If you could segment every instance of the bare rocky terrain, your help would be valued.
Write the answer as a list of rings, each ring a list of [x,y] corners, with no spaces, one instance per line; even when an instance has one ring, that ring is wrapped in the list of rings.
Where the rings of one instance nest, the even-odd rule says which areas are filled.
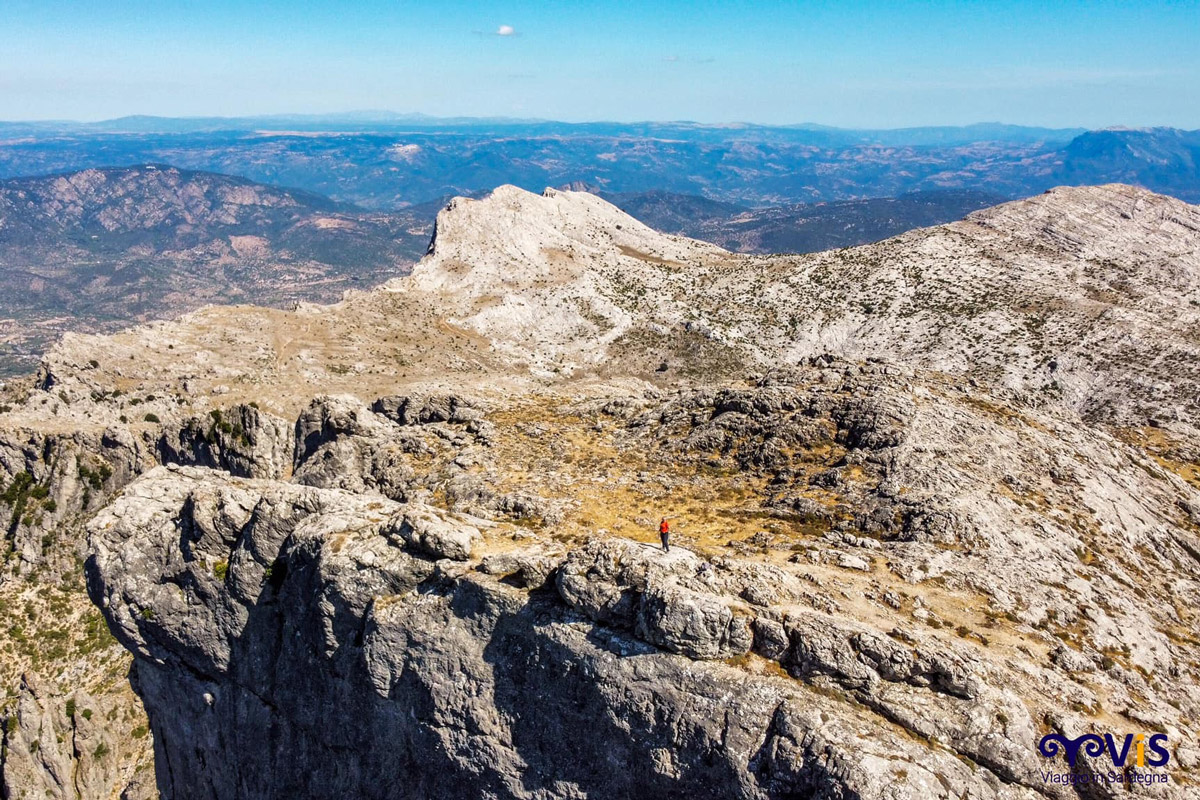
[[[1072,789],[1041,777],[1066,765],[1037,752],[1044,734],[1166,734],[1171,754],[1166,783],[1133,791],[1181,799],[1197,792],[1200,659],[1200,208],[1124,185],[1061,189],[868,246],[802,256],[747,256],[653,231],[592,194],[499,188],[484,200],[455,200],[439,215],[431,253],[409,274],[330,305],[282,309],[215,306],[113,335],[65,335],[34,378],[5,386],[0,444],[7,553],[1,590],[7,685],[3,787],[9,797],[647,797],[980,798],[1124,796],[1125,786]],[[656,548],[658,517],[674,520],[672,552]],[[78,588],[81,559],[92,607]],[[1095,752],[1076,766],[1106,768]]]
[[[138,322],[172,318],[206,304],[244,303],[289,308],[300,302],[333,302],[348,288],[368,288],[405,273],[426,251],[436,215],[450,198],[442,198],[387,212],[370,212],[308,192],[258,184],[236,177],[150,164],[0,181],[0,378],[34,372],[44,352],[65,332],[115,332]],[[628,194],[609,198],[657,230],[688,235],[744,252],[811,251],[878,240],[916,227],[954,220],[1001,199],[977,192],[932,192],[895,199],[756,209],[663,193]]]

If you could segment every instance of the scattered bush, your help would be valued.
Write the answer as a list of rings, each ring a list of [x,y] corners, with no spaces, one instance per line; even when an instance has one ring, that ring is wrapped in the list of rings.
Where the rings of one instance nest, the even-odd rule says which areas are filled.
[[[31,474],[23,470],[15,475],[12,482],[0,496],[0,502],[10,506],[19,504],[23,507],[25,498],[34,482]]]
[[[103,463],[95,470],[90,469],[85,464],[80,464],[77,471],[80,478],[86,481],[91,488],[98,490],[102,488],[104,483],[112,476],[112,469],[107,463]]]

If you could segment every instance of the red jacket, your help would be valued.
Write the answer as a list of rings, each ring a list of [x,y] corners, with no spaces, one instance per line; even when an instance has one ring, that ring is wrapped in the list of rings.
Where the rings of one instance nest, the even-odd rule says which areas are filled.
[[[667,534],[669,531],[669,526],[668,522],[664,519],[660,524],[660,534]]]

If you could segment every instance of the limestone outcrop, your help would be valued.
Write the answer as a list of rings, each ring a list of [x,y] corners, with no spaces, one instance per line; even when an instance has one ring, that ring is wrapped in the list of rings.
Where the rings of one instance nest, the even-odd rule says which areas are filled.
[[[389,535],[399,506],[349,493],[235,478],[194,468],[157,469],[141,479],[91,524],[90,588],[124,644],[138,655],[139,682],[155,731],[161,791],[170,797],[419,797],[431,795],[541,797],[673,795],[683,789],[699,797],[960,797],[1033,797],[1033,778],[1020,765],[1034,733],[1027,714],[1013,717],[1005,734],[958,731],[970,716],[938,722],[934,733],[1002,772],[979,774],[951,750],[929,750],[879,717],[849,709],[783,674],[755,674],[735,662],[750,649],[753,613],[747,604],[731,625],[729,592],[742,580],[685,550],[666,555],[645,544],[598,540],[566,555],[554,592],[532,592]],[[944,692],[967,707],[1016,713],[1021,704],[980,684],[960,658],[935,650],[914,655],[900,642],[813,621],[788,620],[788,633],[797,646],[784,660],[808,672],[814,652],[870,653],[873,683],[902,682],[931,696]],[[824,663],[852,683],[870,668]],[[863,758],[862,749],[890,752],[886,759]],[[905,707],[904,697],[878,699]]]

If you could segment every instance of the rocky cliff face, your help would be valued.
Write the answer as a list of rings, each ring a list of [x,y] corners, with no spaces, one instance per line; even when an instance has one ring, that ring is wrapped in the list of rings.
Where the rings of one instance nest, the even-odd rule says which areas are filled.
[[[64,691],[31,675],[23,676],[15,707],[7,719],[1,787],[5,798],[110,798],[119,789],[122,800],[138,800],[158,797],[152,764],[145,756],[147,729],[140,705],[129,691],[107,691],[97,697],[80,688]]]
[[[129,482],[158,463],[202,464],[240,474],[276,477],[291,469],[292,426],[248,406],[226,409],[226,416],[184,417],[162,427],[157,436],[146,430],[134,435],[125,426],[100,424],[69,430],[42,425],[16,427],[0,432],[0,516],[4,521],[6,536],[0,575],[0,613],[6,652],[2,676],[9,690],[0,737],[0,787],[3,797],[104,798],[118,794],[127,800],[157,796],[148,726],[140,699],[129,689],[130,658],[109,633],[83,591],[78,568],[87,554],[83,524]]]
[[[156,733],[160,790],[177,798],[331,796],[347,792],[359,797],[496,796],[560,797],[741,796],[942,796],[1019,797],[1031,793],[1006,781],[1034,782],[1022,756],[1033,746],[1033,725],[1020,701],[983,685],[960,654],[932,642],[908,643],[832,624],[825,614],[771,619],[769,609],[738,598],[740,594],[796,591],[782,575],[713,564],[683,550],[662,555],[646,544],[597,540],[569,553],[550,586],[505,578],[508,568],[471,570],[465,553],[410,546],[399,533],[415,510],[342,492],[239,482],[207,472],[153,472],[95,525],[94,594],[110,611],[123,642],[140,655],[139,681]],[[955,757],[952,749],[932,751],[885,719],[789,678],[778,658],[798,674],[830,673],[902,706],[907,693],[955,712],[937,726],[954,744],[998,769],[1002,778]],[[971,716],[993,717],[1002,710],[1015,715],[1004,730],[972,730]],[[443,536],[461,534],[466,523],[436,515]]]
[[[1197,298],[1197,209],[1122,186],[1057,192],[871,247],[801,258],[757,259],[654,233],[594,196],[501,189],[484,201],[458,200],[440,216],[432,254],[409,277],[330,307],[213,309],[112,337],[69,337],[49,356],[38,382],[10,395],[9,428],[96,442],[122,434],[132,454],[74,519],[87,522],[88,592],[133,660],[132,680],[150,718],[157,788],[165,797],[784,797],[875,798],[1076,796],[1041,773],[1062,766],[1037,752],[1042,735],[1163,733],[1173,754],[1162,796],[1187,797],[1196,787],[1200,646],[1193,635],[1200,592],[1200,482],[1192,321]],[[22,787],[57,785],[61,759],[32,760],[28,737],[6,748],[5,772]],[[16,735],[51,712],[22,698]],[[671,553],[656,548],[659,517],[675,522]],[[16,572],[44,569],[32,544]],[[94,774],[93,761],[73,755],[76,774]],[[66,739],[65,721],[38,722]],[[1104,767],[1094,752],[1076,766]]]

